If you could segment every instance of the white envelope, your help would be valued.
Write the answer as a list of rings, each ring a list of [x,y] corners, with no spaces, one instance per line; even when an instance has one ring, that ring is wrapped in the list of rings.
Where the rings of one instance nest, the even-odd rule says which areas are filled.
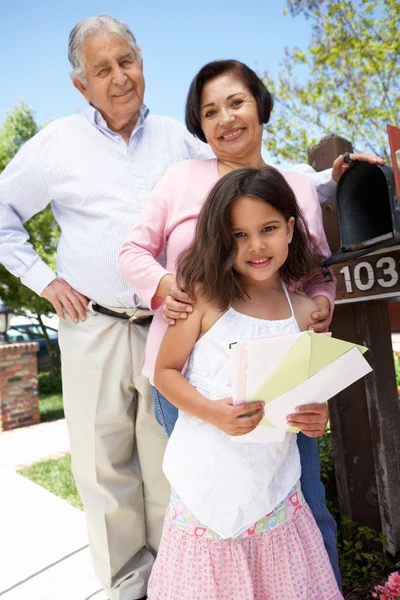
[[[307,332],[241,341],[231,346],[232,360],[233,404],[265,400],[264,417],[259,426],[249,434],[242,436],[233,436],[232,440],[240,443],[280,441],[288,431],[297,432],[298,430],[287,425],[286,419],[288,415],[294,413],[297,406],[313,403],[323,403],[373,370],[362,355],[368,348],[308,331]]]

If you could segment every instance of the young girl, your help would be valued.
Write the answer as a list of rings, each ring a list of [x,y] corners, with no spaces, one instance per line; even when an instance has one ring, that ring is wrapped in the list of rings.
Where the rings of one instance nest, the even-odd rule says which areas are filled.
[[[287,433],[280,440],[266,444],[236,443],[231,438],[253,431],[263,416],[262,403],[237,406],[232,405],[229,346],[238,340],[307,330],[316,305],[305,296],[288,293],[285,284],[304,277],[319,264],[318,252],[308,232],[292,191],[282,175],[272,167],[237,169],[221,179],[212,190],[200,214],[194,242],[180,258],[177,277],[182,287],[195,302],[193,315],[166,332],[156,363],[155,385],[181,412],[167,446],[164,461],[164,471],[173,488],[159,551],[149,583],[148,600],[335,600],[341,598],[319,530],[301,492],[299,456],[295,434]],[[303,425],[301,415],[287,421],[310,434],[310,427]]]

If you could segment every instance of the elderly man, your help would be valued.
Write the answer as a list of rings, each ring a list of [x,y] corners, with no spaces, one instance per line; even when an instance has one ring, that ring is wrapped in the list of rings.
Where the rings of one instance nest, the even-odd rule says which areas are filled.
[[[127,26],[109,17],[95,17],[79,23],[70,34],[69,57],[72,67],[72,82],[90,103],[82,113],[52,122],[25,145],[0,176],[0,261],[26,285],[51,302],[60,318],[59,338],[62,355],[63,395],[70,436],[74,475],[84,504],[90,545],[96,574],[112,600],[134,600],[145,597],[148,577],[158,545],[169,491],[160,467],[167,437],[154,418],[151,391],[147,380],[141,374],[145,345],[151,314],[123,281],[117,269],[117,254],[124,239],[143,208],[148,193],[172,163],[186,159],[204,158],[210,155],[208,147],[189,135],[183,125],[167,117],[151,116],[143,104],[144,86],[141,50]],[[62,231],[57,254],[57,276],[31,248],[23,223],[50,203]]]
[[[0,177],[0,261],[27,286],[50,301],[61,319],[59,333],[62,356],[64,402],[70,437],[74,476],[85,507],[89,540],[95,571],[111,600],[135,600],[145,597],[148,579],[160,538],[165,508],[168,502],[168,488],[160,468],[167,437],[155,420],[149,383],[141,374],[146,339],[151,313],[124,283],[117,269],[116,258],[122,242],[142,210],[148,194],[171,164],[184,159],[198,159],[211,156],[208,147],[190,136],[181,124],[169,118],[150,115],[143,103],[144,89],[141,50],[129,28],[111,17],[97,16],[80,22],[70,34],[69,57],[72,67],[72,82],[89,103],[84,112],[54,121],[25,144]],[[34,252],[23,223],[50,203],[62,230],[57,256],[57,276]],[[318,192],[329,194],[333,183],[324,172]]]

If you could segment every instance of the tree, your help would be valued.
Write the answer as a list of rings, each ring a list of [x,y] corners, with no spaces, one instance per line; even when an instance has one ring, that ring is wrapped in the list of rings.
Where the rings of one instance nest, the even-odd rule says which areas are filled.
[[[38,321],[43,333],[52,363],[52,371],[54,375],[59,374],[60,364],[60,355],[58,346],[54,347],[49,338],[43,322],[43,316],[55,315],[54,307],[47,301],[22,284],[18,278],[11,274],[0,264],[0,296],[20,315],[35,317]],[[39,128],[36,123],[32,109],[24,103],[18,103],[8,115],[0,129],[0,172],[2,172],[24,143],[38,132]],[[38,254],[50,267],[55,268],[55,254],[59,236],[59,230],[50,207],[46,209],[26,222],[25,226],[30,236],[30,241]]]
[[[311,40],[307,50],[297,48],[285,50],[280,73],[275,79],[266,72],[265,84],[275,97],[276,105],[271,122],[267,127],[266,147],[275,157],[295,161],[305,161],[307,149],[329,133],[335,133],[351,140],[356,150],[373,152],[389,160],[386,124],[400,126],[400,4],[398,0],[287,0],[288,8],[285,12],[296,18],[302,16],[312,21],[312,31]]]

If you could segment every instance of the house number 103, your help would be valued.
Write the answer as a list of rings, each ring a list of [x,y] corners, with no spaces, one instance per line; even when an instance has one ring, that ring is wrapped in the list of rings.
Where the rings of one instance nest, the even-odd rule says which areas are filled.
[[[352,277],[351,266],[344,266],[340,271],[343,276],[347,293],[353,293],[353,280],[356,288],[360,291],[369,291],[376,283],[381,287],[386,288],[390,288],[396,285],[399,280],[399,274],[396,268],[396,261],[391,257],[383,257],[378,260],[376,264],[376,269],[382,269],[383,277],[376,278],[373,266],[369,262],[365,261],[358,263],[354,268]]]

